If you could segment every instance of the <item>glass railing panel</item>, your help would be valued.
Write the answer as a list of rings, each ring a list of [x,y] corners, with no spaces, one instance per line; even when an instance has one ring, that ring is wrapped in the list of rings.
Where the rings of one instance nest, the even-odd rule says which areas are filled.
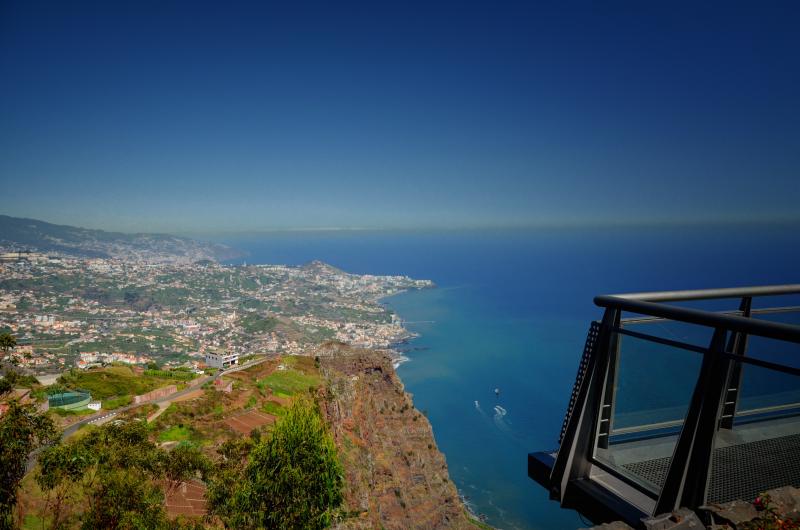
[[[618,333],[619,347],[615,393],[611,416],[611,429],[607,443],[600,438],[595,454],[597,460],[656,494],[662,485],[682,423],[686,415],[702,361],[702,355],[688,350]]]
[[[630,318],[622,322],[622,328],[655,337],[687,344],[703,348],[707,348],[713,334],[713,329],[705,326],[670,320],[631,316]]]
[[[716,435],[709,482],[708,503],[717,503],[735,500],[751,501],[762,492],[784,486],[800,486],[800,377],[741,362],[743,394],[738,407],[739,411],[731,428],[720,428]]]
[[[736,395],[737,407],[737,415],[745,416],[775,409],[800,407],[800,378],[782,372],[740,363],[741,375],[738,380],[731,383],[732,387],[738,387],[736,391],[730,393]],[[800,344],[752,336],[748,340],[747,357],[766,361],[794,368],[800,368]]]

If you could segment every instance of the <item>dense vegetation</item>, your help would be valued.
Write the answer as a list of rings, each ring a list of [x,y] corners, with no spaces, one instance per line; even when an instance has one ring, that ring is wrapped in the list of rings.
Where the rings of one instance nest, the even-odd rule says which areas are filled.
[[[59,442],[56,429],[46,414],[38,413],[32,405],[22,405],[12,399],[10,411],[0,419],[0,450],[3,484],[0,493],[0,529],[32,525],[38,528],[132,528],[165,529],[212,527],[244,528],[324,528],[331,523],[342,501],[342,470],[333,440],[313,399],[306,393],[295,396],[293,405],[282,408],[282,415],[270,432],[255,431],[248,437],[236,437],[223,444],[216,459],[205,456],[188,425],[177,425],[158,434],[140,419],[84,428],[67,441]],[[169,519],[165,507],[165,496],[189,479],[200,479],[207,485],[208,515],[203,519]],[[24,481],[27,492],[36,496],[38,508],[14,509],[29,453],[41,447],[36,471]],[[160,448],[153,440],[181,442],[171,449]]]
[[[30,453],[38,448],[52,443],[57,437],[55,426],[49,418],[38,413],[33,405],[20,404],[16,399],[9,402],[9,408],[0,420],[0,479],[0,529],[10,528],[14,526],[12,512],[17,500],[17,494],[19,485],[25,474],[27,460]]]
[[[51,528],[73,527],[80,524],[81,528],[164,528],[181,524],[168,522],[163,504],[164,490],[178,485],[187,479],[207,474],[211,465],[198,449],[191,446],[180,446],[169,452],[159,448],[149,440],[147,428],[143,422],[131,422],[123,425],[110,425],[91,430],[78,438],[45,450],[40,458],[40,470],[36,477],[36,482],[45,494],[48,508],[47,515]]]
[[[230,443],[223,447],[224,460],[210,486],[208,498],[213,512],[230,528],[324,528],[330,524],[335,510],[342,502],[342,469],[337,456],[333,439],[328,432],[315,404],[309,398],[298,398],[277,423],[270,436],[257,441],[251,448],[246,444]]]

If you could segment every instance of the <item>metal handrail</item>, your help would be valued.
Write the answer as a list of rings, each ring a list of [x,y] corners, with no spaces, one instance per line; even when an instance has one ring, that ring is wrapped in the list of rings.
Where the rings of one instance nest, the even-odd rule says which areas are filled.
[[[800,312],[800,306],[796,305],[788,306],[761,308],[757,308],[751,309],[750,315],[752,316],[770,314],[774,314]],[[635,317],[627,317],[621,319],[621,324],[625,325],[630,324],[650,323],[668,320],[660,317],[646,316],[637,316]],[[726,314],[744,316],[742,310],[731,310],[727,311],[719,311],[720,314]]]
[[[785,341],[800,343],[800,326],[749,318],[740,316],[696,309],[681,307],[634,298],[627,298],[617,295],[602,295],[594,298],[594,303],[598,306],[685,322],[714,328],[718,328]],[[800,291],[800,286],[778,286],[785,288],[786,292],[776,293],[777,287],[773,288],[770,294],[791,294]],[[733,296],[748,296],[755,288],[744,288],[735,292],[747,293],[742,295],[730,295]],[[710,290],[711,291],[735,291],[726,289]],[[660,295],[666,293],[654,293]]]
[[[800,284],[788,284],[784,285],[756,286],[729,288],[690,290],[660,291],[618,294],[608,295],[617,298],[622,298],[630,300],[638,300],[652,302],[681,301],[753,297],[800,294]]]
[[[800,326],[754,318],[756,313],[790,308],[753,309],[752,300],[757,297],[800,294],[800,284],[788,285],[624,294],[597,296],[593,303],[605,309],[602,320],[591,325],[559,441],[559,449],[555,456],[529,458],[529,474],[538,472],[533,464],[546,466],[549,471],[545,479],[540,480],[563,505],[586,495],[586,484],[591,483],[601,497],[594,498],[608,510],[620,514],[632,525],[640,521],[641,505],[627,497],[619,504],[612,499],[617,492],[600,483],[590,482],[595,465],[614,475],[624,487],[631,487],[656,501],[654,507],[645,511],[650,514],[668,513],[680,506],[695,508],[707,502],[715,438],[718,429],[731,429],[736,415],[749,416],[748,421],[758,420],[760,414],[797,411],[797,403],[786,404],[739,411],[737,405],[742,378],[742,367],[747,364],[800,377],[800,367],[781,364],[747,355],[748,337],[756,336],[800,344]],[[702,354],[702,361],[684,420],[672,420],[643,426],[615,427],[614,416],[621,340],[620,335],[628,335]],[[634,481],[604,465],[595,452],[599,449],[608,449],[611,435],[629,436],[654,427],[661,429],[680,429],[663,485],[656,491],[643,489]],[[645,321],[649,318],[672,320],[710,328],[713,332],[709,345],[699,346],[638,332],[624,326],[633,322],[622,318],[622,312],[645,316],[636,320]],[[739,310],[720,312],[684,307],[669,302],[740,298]]]

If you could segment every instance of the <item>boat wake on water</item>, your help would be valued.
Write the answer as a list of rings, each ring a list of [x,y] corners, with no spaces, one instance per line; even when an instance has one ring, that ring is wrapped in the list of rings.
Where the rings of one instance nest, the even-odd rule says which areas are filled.
[[[481,406],[479,401],[475,399],[474,404],[475,408],[479,414],[488,420],[490,420],[499,431],[515,439],[519,439],[520,437],[513,429],[510,423],[506,418],[508,411],[500,405],[494,405],[492,413],[487,413]]]
[[[515,436],[509,424],[505,419],[507,413],[506,409],[499,405],[495,405],[494,408],[495,413],[493,417],[494,422],[498,429],[505,433],[510,435]]]
[[[475,399],[474,406],[477,412],[488,422],[494,426],[501,433],[516,441],[520,441],[524,440],[524,436],[513,429],[512,422],[507,419],[508,412],[502,405],[494,405],[492,411],[488,412],[482,408],[479,401]]]

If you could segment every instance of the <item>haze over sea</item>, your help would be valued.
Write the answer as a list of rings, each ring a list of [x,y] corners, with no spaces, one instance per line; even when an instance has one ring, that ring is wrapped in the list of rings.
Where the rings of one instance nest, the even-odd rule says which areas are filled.
[[[600,317],[602,311],[591,303],[594,295],[606,293],[718,287],[800,282],[800,249],[797,225],[723,225],[708,227],[673,227],[403,232],[379,231],[284,232],[225,238],[224,242],[248,251],[247,263],[301,264],[318,259],[352,273],[399,274],[436,281],[437,289],[400,294],[386,301],[421,336],[410,344],[409,361],[397,369],[417,408],[428,414],[439,446],[446,455],[451,476],[476,513],[487,514],[489,523],[501,528],[575,528],[585,525],[574,512],[560,509],[526,474],[527,452],[557,448],[558,434],[590,321]]]

